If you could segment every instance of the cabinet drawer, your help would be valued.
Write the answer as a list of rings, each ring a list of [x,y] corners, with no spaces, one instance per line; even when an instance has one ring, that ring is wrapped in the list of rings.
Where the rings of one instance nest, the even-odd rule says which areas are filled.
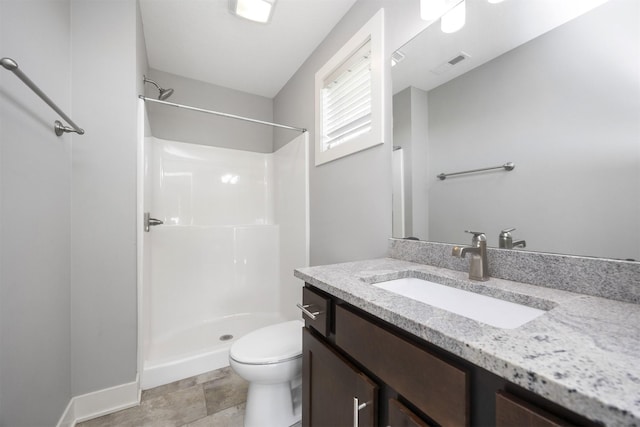
[[[469,381],[467,372],[445,361],[433,354],[340,306],[335,307],[335,343],[383,381],[440,425],[457,427],[469,425]]]
[[[323,296],[306,287],[303,289],[302,306],[310,314],[307,314],[303,309],[303,317],[305,321],[305,325],[314,329],[325,337],[329,335],[330,329],[330,317],[331,302],[330,298]]]
[[[526,427],[546,427],[575,426],[563,420],[530,403],[504,392],[498,392],[496,395],[496,427],[509,427],[513,426]]]
[[[429,427],[429,425],[418,416],[411,411],[411,410],[395,399],[389,399],[388,406],[388,427]]]

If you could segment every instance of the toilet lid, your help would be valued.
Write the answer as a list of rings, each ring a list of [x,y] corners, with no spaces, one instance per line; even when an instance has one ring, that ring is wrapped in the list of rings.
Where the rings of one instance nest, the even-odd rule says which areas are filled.
[[[299,320],[295,320],[276,324],[258,329],[238,339],[230,348],[230,357],[238,362],[248,364],[265,364],[276,363],[302,356],[302,332],[303,322]]]

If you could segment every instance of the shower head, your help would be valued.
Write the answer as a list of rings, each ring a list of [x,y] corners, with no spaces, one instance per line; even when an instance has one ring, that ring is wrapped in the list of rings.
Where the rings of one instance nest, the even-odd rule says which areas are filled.
[[[150,83],[154,85],[159,91],[158,99],[161,100],[165,100],[171,96],[173,94],[174,90],[170,88],[165,89],[160,87],[156,82],[150,79],[147,79],[146,76],[142,76],[144,77],[144,83]]]
[[[166,100],[168,98],[173,94],[174,90],[172,88],[162,89],[164,88],[159,88],[159,94],[158,99],[162,100]]]

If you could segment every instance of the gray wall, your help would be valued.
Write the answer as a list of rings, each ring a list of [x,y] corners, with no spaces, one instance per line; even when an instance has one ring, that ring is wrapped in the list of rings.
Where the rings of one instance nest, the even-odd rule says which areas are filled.
[[[0,248],[0,427],[34,427],[54,425],[71,398],[70,371],[70,269],[71,142],[83,138],[67,135],[58,138],[51,129],[58,116],[15,76],[4,68],[0,68]],[[37,1],[5,0],[0,3],[0,51],[3,56],[12,57],[32,80],[69,115],[75,119],[71,106],[70,6],[68,1]]]
[[[152,135],[159,138],[205,145],[267,153],[273,152],[273,134],[272,127],[228,118],[155,104],[148,102],[147,106]],[[150,68],[147,77],[155,81],[163,88],[174,88],[174,93],[167,101],[220,112],[242,116],[264,121],[273,121],[273,101],[268,98],[239,91],[156,70]],[[145,95],[152,98],[157,98],[158,92],[154,85],[147,83],[145,89]]]
[[[526,239],[528,249],[541,251],[621,258],[640,258],[640,131],[640,59],[638,18],[640,7],[636,0],[617,0],[606,4],[444,85],[429,92],[429,167],[432,171],[429,191],[430,241],[467,242],[463,229],[479,229],[488,233],[489,244],[496,247],[500,229],[515,226],[514,238]],[[473,175],[437,181],[434,175],[442,171],[458,171],[508,162],[516,162],[515,171]]]
[[[312,265],[384,256],[387,251],[387,240],[391,235],[391,148],[391,103],[390,70],[387,70],[387,100],[386,143],[335,161],[316,167],[313,149],[315,137],[314,98],[314,75],[381,7],[385,7],[385,57],[389,58],[392,53],[427,25],[419,17],[419,2],[415,0],[359,0],[298,70],[274,99],[274,118],[278,122],[306,128],[310,131],[310,189],[311,261]],[[276,130],[274,144],[277,149],[292,138],[286,131]]]
[[[86,135],[74,140],[73,153],[72,254],[71,328],[72,338],[72,394],[77,395],[135,381],[137,366],[136,265],[136,181],[137,89],[140,77],[135,74],[143,69],[136,55],[137,11],[136,2],[124,0],[98,0],[90,2],[78,1],[72,3],[73,97],[74,118],[85,127]]]
[[[0,426],[29,427],[54,426],[73,396],[136,380],[136,256],[135,247],[136,165],[136,92],[147,59],[136,56],[136,3],[131,1],[3,0],[0,4],[1,55],[13,57],[28,76],[86,131],[85,136],[67,135],[56,137],[51,128],[56,114],[11,73],[0,69],[1,198],[0,203]]]

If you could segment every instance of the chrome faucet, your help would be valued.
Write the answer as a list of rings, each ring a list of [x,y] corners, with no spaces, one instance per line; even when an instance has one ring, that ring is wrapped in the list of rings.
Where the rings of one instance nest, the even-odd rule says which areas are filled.
[[[515,230],[515,228],[511,228],[502,230],[499,236],[499,248],[510,249],[518,247],[526,248],[526,241],[524,240],[513,241],[512,237],[511,232]]]
[[[469,274],[469,280],[487,281],[489,278],[487,254],[487,242],[486,235],[482,232],[466,231],[465,232],[473,234],[472,243],[470,247],[463,247],[455,246],[452,251],[452,256],[461,258],[465,258],[466,254],[471,254]]]

